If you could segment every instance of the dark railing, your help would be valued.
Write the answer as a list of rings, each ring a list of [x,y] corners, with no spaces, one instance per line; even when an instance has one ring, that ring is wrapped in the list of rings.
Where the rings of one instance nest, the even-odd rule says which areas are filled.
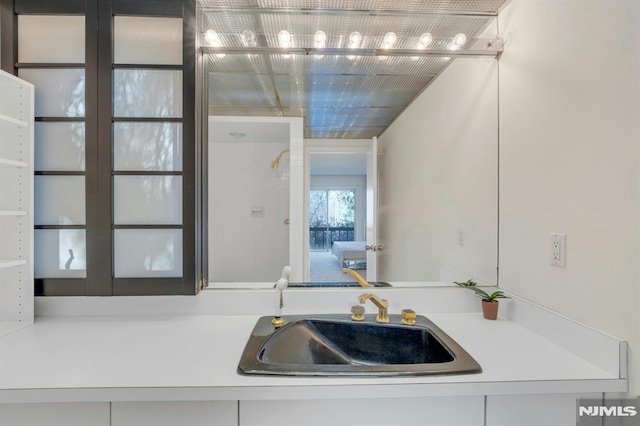
[[[310,251],[330,251],[333,241],[355,241],[355,236],[354,227],[310,227]]]

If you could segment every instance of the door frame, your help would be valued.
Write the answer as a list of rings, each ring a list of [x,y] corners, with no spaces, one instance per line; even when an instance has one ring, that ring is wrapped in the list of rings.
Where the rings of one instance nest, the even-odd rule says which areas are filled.
[[[311,184],[310,179],[310,166],[311,154],[317,153],[330,154],[364,154],[366,155],[371,146],[371,139],[363,139],[343,140],[333,139],[329,140],[313,139],[304,140],[304,165],[303,163],[304,174],[303,201],[302,206],[303,210],[302,247],[301,253],[303,254],[303,281],[308,283],[310,279],[309,232],[309,209]]]

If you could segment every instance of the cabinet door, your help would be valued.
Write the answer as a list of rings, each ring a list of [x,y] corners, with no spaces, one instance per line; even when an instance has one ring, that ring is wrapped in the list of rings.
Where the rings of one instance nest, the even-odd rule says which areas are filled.
[[[487,396],[487,421],[486,426],[564,426],[576,424],[576,395],[507,395],[503,396]]]
[[[237,401],[212,401],[210,402],[115,402],[111,404],[111,426],[233,426],[237,426]]]
[[[432,426],[484,426],[484,397],[474,397],[397,398],[375,399],[265,401],[240,401],[240,426],[325,426],[329,424],[333,426],[351,426],[360,424],[370,426],[409,425]]]
[[[5,426],[110,426],[109,402],[106,403],[55,403],[21,404],[0,404],[0,425]]]

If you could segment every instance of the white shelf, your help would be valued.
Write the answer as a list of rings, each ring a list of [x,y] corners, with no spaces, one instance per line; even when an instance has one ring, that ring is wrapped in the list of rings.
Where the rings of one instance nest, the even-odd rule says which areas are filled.
[[[13,167],[18,168],[25,168],[27,167],[27,163],[25,162],[13,160],[6,159],[4,158],[0,158],[0,167],[9,168]]]
[[[10,126],[27,127],[28,123],[24,121],[8,116],[1,114],[0,115],[0,126]]]
[[[8,268],[18,266],[24,265],[28,262],[24,259],[0,259],[0,269]]]
[[[4,71],[0,71],[0,140],[2,147],[0,154],[0,178],[2,205],[0,209],[0,222],[2,226],[2,234],[0,238],[0,256],[7,257],[0,260],[0,289],[2,293],[0,300],[0,336],[16,331],[33,323],[34,308],[33,233],[33,181],[32,164],[34,140],[34,86]],[[19,220],[3,219],[14,217]]]

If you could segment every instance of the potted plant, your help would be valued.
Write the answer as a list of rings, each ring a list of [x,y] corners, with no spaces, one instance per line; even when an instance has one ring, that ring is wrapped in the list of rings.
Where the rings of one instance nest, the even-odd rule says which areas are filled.
[[[497,317],[499,303],[497,299],[504,298],[509,298],[500,290],[490,293],[490,294],[478,287],[476,283],[472,280],[469,280],[465,282],[453,282],[458,286],[472,290],[476,296],[482,299],[482,303],[483,315],[485,319],[495,320]]]

